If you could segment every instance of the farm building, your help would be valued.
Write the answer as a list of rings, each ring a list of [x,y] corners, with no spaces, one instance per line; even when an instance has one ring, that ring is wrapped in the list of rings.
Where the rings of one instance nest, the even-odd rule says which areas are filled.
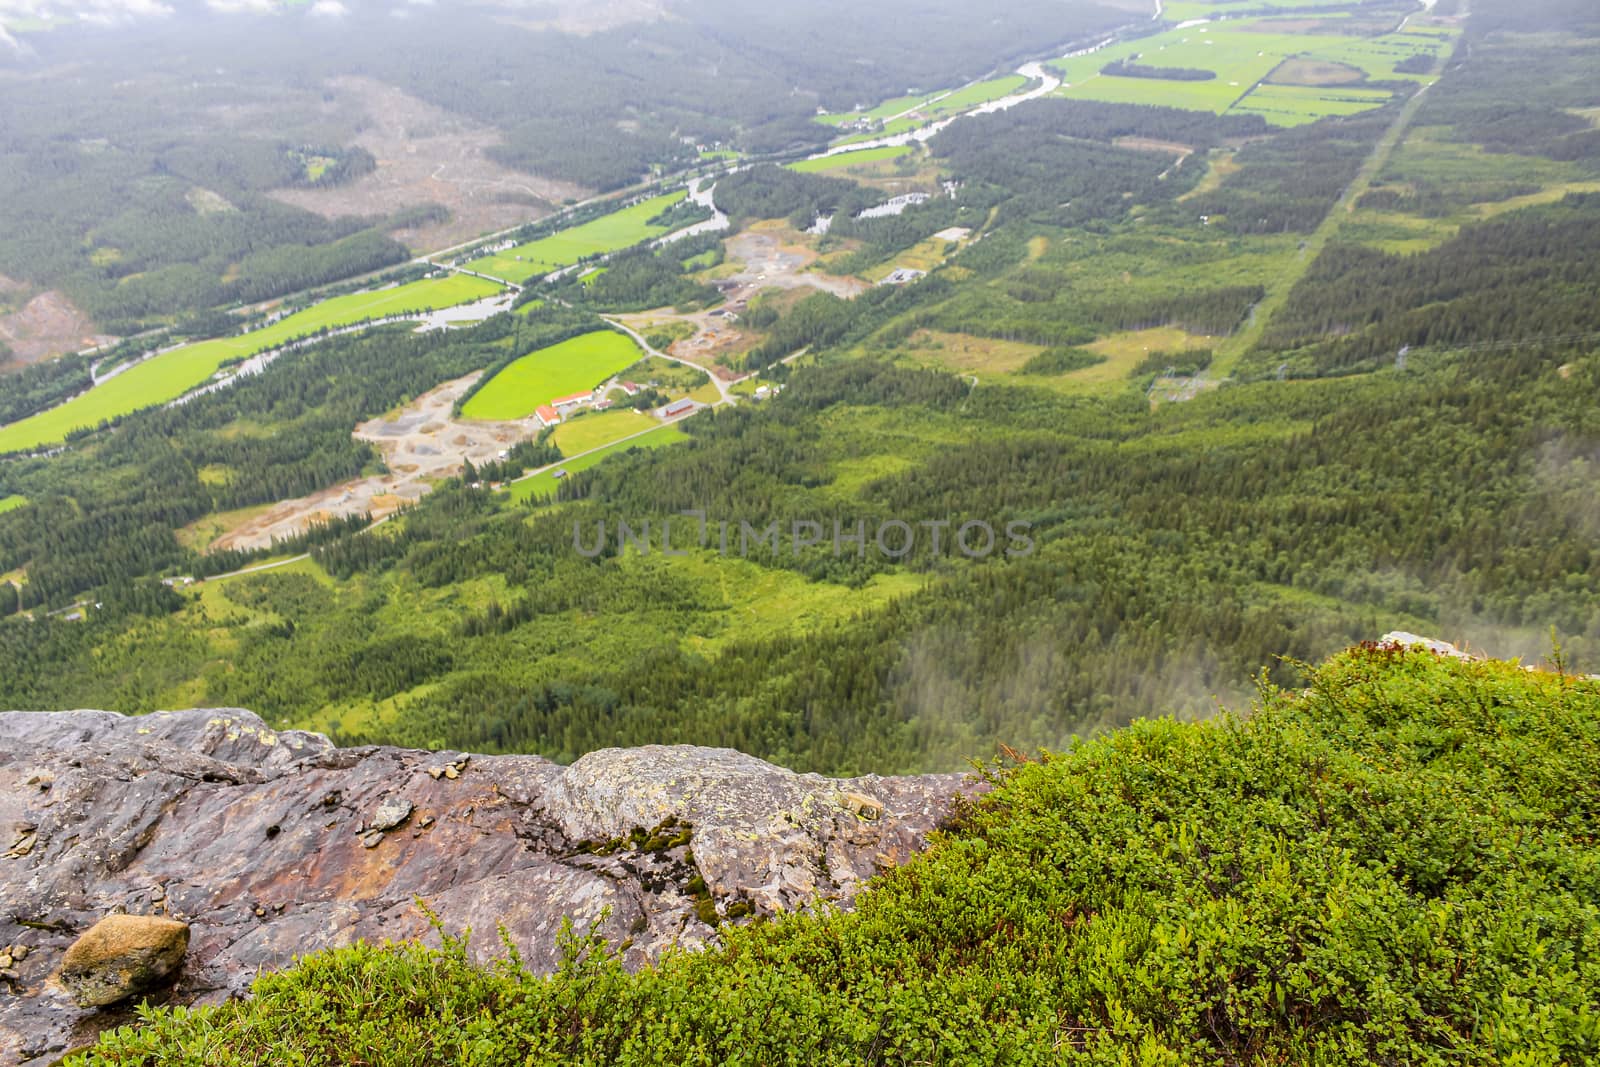
[[[593,392],[586,391],[553,400],[549,403],[559,412],[565,414],[578,407],[590,404],[593,400]]]
[[[536,409],[536,416],[542,426],[547,427],[558,425],[562,420],[561,414],[551,405],[542,405]]]
[[[670,419],[689,414],[697,410],[701,406],[692,399],[685,397],[670,403],[658,409],[656,413],[659,418]]]

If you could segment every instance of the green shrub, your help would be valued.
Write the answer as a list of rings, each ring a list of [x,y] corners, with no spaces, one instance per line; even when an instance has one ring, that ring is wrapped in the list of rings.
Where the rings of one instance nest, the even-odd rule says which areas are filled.
[[[1194,349],[1180,352],[1157,351],[1149,353],[1129,374],[1129,378],[1138,378],[1147,375],[1160,375],[1170,373],[1175,376],[1192,376],[1210,368],[1214,352],[1210,349]]]
[[[320,954],[256,983],[254,1000],[194,1011],[143,1012],[141,1023],[106,1036],[78,1065],[409,1064],[1150,1064],[1579,1064],[1600,1055],[1600,685],[1561,676],[1364,647],[1330,661],[1305,692],[1267,691],[1255,714],[1189,725],[1153,720],[991,776],[999,785],[920,857],[877,881],[854,912],[795,915],[723,931],[723,944],[629,976],[599,942],[566,936],[562,969],[549,979],[530,976],[515,959],[481,970],[448,938],[443,949],[359,946]]]
[[[1094,366],[1107,361],[1107,357],[1082,348],[1071,347],[1067,348],[1051,348],[1032,357],[1021,368],[1021,374],[1045,376],[1059,375]]]

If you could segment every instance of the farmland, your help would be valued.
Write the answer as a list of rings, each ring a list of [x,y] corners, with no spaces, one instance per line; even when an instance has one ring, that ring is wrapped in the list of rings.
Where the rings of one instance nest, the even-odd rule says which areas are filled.
[[[605,412],[590,412],[563,422],[555,431],[552,439],[565,455],[577,455],[611,443],[646,429],[655,424],[650,416],[630,409],[619,409]]]
[[[679,191],[647,200],[572,228],[471,262],[470,268],[476,272],[521,283],[577,263],[585,258],[614,252],[665,234],[670,228],[650,224],[651,219],[685,198],[687,190]]]
[[[1432,75],[1396,71],[1396,66],[1417,55],[1439,58],[1453,46],[1453,31],[1442,28],[1418,28],[1371,37],[1336,34],[1305,34],[1290,32],[1298,24],[1268,19],[1244,28],[1205,26],[1175,29],[1137,40],[1120,42],[1093,54],[1053,61],[1065,84],[1056,92],[1070,98],[1122,103],[1180,106],[1198,110],[1260,114],[1275,125],[1296,125],[1327,116],[1352,114],[1385,104],[1393,96],[1388,89],[1364,86],[1365,80],[1431,82]],[[1211,72],[1213,79],[1187,81],[1103,74],[1102,68],[1119,60],[1146,66]],[[1323,20],[1330,28],[1339,24],[1337,17]]]
[[[634,448],[655,449],[686,440],[688,436],[677,423],[661,426],[635,437],[563,463],[553,470],[544,472],[516,483],[509,490],[510,498],[515,504],[555,496],[560,481],[554,477],[555,470],[563,470],[570,474],[584,470],[597,464],[613,455],[620,454]]]
[[[873,130],[860,132],[839,143],[845,144],[908,132],[930,122],[958,114],[1023,90],[1028,84],[1028,79],[1020,75],[1006,75],[955,89],[922,95],[897,98],[871,109],[843,114],[818,116],[816,121],[838,127],[862,123],[873,123]]]
[[[495,295],[499,287],[482,279],[455,275],[442,279],[425,280],[399,286],[335,297],[286,317],[269,326],[243,334],[182,345],[135,366],[70,401],[0,429],[0,453],[25,450],[64,440],[68,433],[178,398],[211,378],[221,367],[321,331],[352,325],[369,320],[448,307]]]
[[[789,165],[789,169],[802,173],[817,173],[897,159],[910,154],[915,150],[909,145],[902,145],[867,149],[800,161]]]
[[[833,126],[843,126],[865,121],[885,121],[915,109],[940,95],[938,92],[899,97],[884,102],[872,108],[845,113],[840,113],[818,116],[816,121]]]
[[[28,502],[26,498],[20,495],[9,495],[7,496],[0,496],[0,514],[26,506]]]
[[[1330,9],[1348,8],[1350,0],[1173,0],[1163,4],[1162,13],[1165,19],[1175,22],[1209,18],[1234,17],[1247,13],[1256,13],[1268,8],[1299,12],[1314,8],[1329,8],[1328,15],[1339,17],[1345,12]]]
[[[606,330],[598,330],[523,356],[496,375],[463,405],[462,413],[465,418],[503,421],[526,418],[540,406],[556,398],[591,389],[636,362],[641,354],[634,342],[622,334]]]
[[[1233,114],[1259,114],[1276,125],[1298,125],[1315,121],[1326,116],[1355,114],[1381,105],[1389,100],[1391,94],[1387,90],[1369,89],[1353,86],[1311,86],[1264,84],[1259,86],[1230,110]]]
[[[1008,96],[1023,90],[1028,84],[1028,79],[1019,75],[1008,75],[961,88],[919,109],[919,113],[931,120],[955,114]]]

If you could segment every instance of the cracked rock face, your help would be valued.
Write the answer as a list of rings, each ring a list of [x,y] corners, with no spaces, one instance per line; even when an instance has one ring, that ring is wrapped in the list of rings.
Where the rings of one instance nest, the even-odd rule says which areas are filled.
[[[636,967],[671,945],[694,946],[716,936],[709,919],[790,910],[825,900],[849,904],[865,878],[907,859],[970,786],[958,775],[837,780],[790,772],[734,751],[678,746],[596,751],[567,768],[533,756],[489,757],[383,748],[339,749],[318,734],[272,731],[250,712],[224,709],[126,717],[108,712],[0,713],[0,849],[0,938],[12,965],[0,969],[0,1066],[49,1061],[130,1017],[129,1008],[83,1009],[57,979],[68,947],[109,914],[146,916],[189,924],[190,939],[182,973],[165,996],[179,1003],[207,1003],[244,994],[256,972],[288,966],[297,955],[354,942],[430,938],[429,923],[413,902],[420,897],[452,933],[471,927],[473,951],[486,960],[503,951],[497,931],[503,925],[531,967],[552,969],[558,957],[556,938],[564,918],[582,932],[595,924]]]

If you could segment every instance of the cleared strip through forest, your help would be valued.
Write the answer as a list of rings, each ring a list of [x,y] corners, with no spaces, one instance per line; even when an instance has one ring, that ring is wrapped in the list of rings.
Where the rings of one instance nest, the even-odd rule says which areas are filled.
[[[1226,378],[1241,357],[1259,341],[1271,319],[1284,304],[1289,294],[1322,252],[1376,176],[1382,171],[1413,121],[1425,98],[1429,86],[1423,86],[1403,105],[1395,119],[1378,141],[1357,174],[1316,229],[1307,239],[1294,265],[1267,285],[1267,293],[1254,309],[1249,324],[1220,346],[1211,372],[1217,379]],[[1441,57],[1432,73],[1435,77],[1441,73],[1444,61]]]

